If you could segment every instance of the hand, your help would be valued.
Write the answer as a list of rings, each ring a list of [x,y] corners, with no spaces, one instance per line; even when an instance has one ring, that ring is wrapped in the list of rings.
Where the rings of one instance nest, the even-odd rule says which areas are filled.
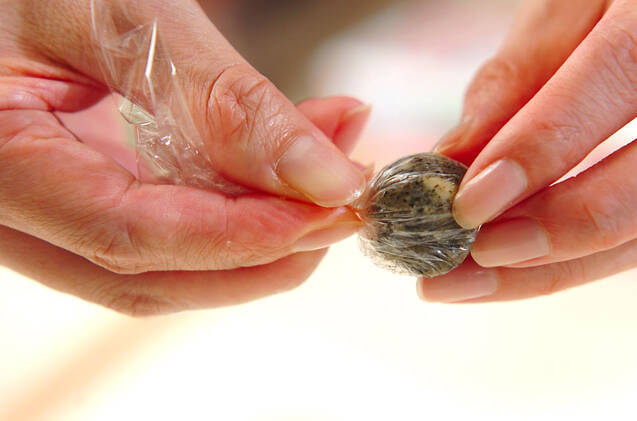
[[[162,40],[183,77],[179,81],[191,115],[213,160],[214,169],[227,178],[258,192],[231,199],[220,193],[181,186],[143,184],[108,157],[91,149],[60,123],[53,111],[79,111],[92,105],[107,93],[91,38],[89,0],[14,0],[1,3],[0,51],[0,263],[52,287],[130,314],[148,314],[239,303],[290,288],[307,278],[324,254],[323,248],[357,230],[359,221],[345,206],[366,183],[362,171],[343,154],[351,148],[370,110],[351,98],[314,99],[295,107],[264,77],[251,68],[222,37],[193,0],[124,1],[127,18],[144,23],[158,17]]]
[[[633,0],[604,1],[600,0],[531,0],[515,22],[513,30],[499,53],[480,70],[467,93],[462,122],[437,148],[438,152],[471,164],[454,202],[454,214],[460,224],[468,228],[483,225],[472,251],[472,258],[446,276],[419,282],[419,292],[424,299],[443,302],[512,300],[551,293],[599,279],[637,266],[637,179],[634,175],[637,164],[637,142],[633,142],[575,178],[553,185],[599,144],[637,116],[637,2]]]

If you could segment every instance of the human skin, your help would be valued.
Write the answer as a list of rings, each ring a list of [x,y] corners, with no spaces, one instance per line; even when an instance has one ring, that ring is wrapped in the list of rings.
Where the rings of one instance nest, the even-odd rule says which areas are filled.
[[[506,41],[495,57],[483,66],[468,89],[461,124],[437,145],[436,151],[471,165],[454,201],[455,219],[465,227],[482,226],[469,259],[457,269],[440,278],[419,280],[418,291],[424,300],[441,302],[478,302],[520,299],[549,294],[603,278],[637,266],[637,179],[633,176],[637,162],[637,142],[632,142],[576,177],[554,184],[605,139],[637,116],[637,0],[602,1],[598,0],[528,0],[522,9]]]
[[[294,287],[307,278],[323,256],[327,246],[357,231],[360,222],[346,206],[366,183],[364,171],[346,157],[366,121],[370,109],[353,98],[339,97],[308,100],[295,107],[266,79],[245,62],[216,29],[194,0],[107,1],[127,15],[134,25],[158,19],[162,40],[179,71],[179,82],[197,130],[211,156],[213,168],[230,181],[249,187],[254,193],[232,198],[220,192],[179,186],[143,184],[111,158],[89,147],[91,140],[78,138],[57,119],[56,112],[72,112],[89,108],[108,93],[91,36],[89,0],[1,0],[0,5],[0,259],[0,263],[52,287],[128,314],[143,315],[240,303]],[[145,104],[143,95],[136,99]]]
[[[365,181],[362,173],[334,145],[348,152],[369,111],[351,98],[312,99],[296,108],[229,46],[193,1],[165,0],[127,3],[140,21],[159,15],[177,66],[191,70],[182,83],[199,130],[216,159],[213,166],[225,176],[259,192],[235,199],[216,192],[140,183],[108,157],[93,151],[59,123],[54,112],[86,109],[106,93],[88,28],[88,0],[1,0],[0,52],[0,263],[55,288],[130,314],[149,314],[240,303],[299,285],[319,262],[325,246],[357,230],[357,220],[345,207]],[[528,0],[501,51],[481,69],[468,91],[461,124],[444,139],[436,150],[471,165],[455,203],[455,217],[468,228],[484,224],[472,253],[474,258],[444,277],[418,281],[419,295],[430,301],[477,302],[518,299],[556,292],[634,267],[637,260],[637,182],[631,177],[637,157],[635,141],[575,179],[552,185],[606,137],[635,117],[637,105],[637,9],[635,0]],[[324,159],[281,161],[287,152],[306,151],[309,147]],[[264,130],[275,116],[281,117],[271,130]],[[186,27],[174,17],[189,16]]]

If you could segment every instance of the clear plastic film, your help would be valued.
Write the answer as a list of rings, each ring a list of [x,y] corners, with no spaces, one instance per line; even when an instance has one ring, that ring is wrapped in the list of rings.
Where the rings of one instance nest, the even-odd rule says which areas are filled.
[[[364,224],[359,240],[362,251],[378,265],[396,273],[426,277],[443,275],[462,263],[467,256],[476,237],[477,229],[467,230],[457,224],[452,215],[452,202],[467,168],[462,164],[440,155],[422,153],[405,157],[382,169],[371,182],[366,192],[355,205]]]
[[[202,188],[213,188],[229,194],[239,194],[248,190],[227,180],[215,171],[186,102],[180,81],[180,70],[171,59],[170,53],[162,41],[161,29],[158,19],[151,19],[140,24],[137,19],[128,16],[127,10],[131,9],[127,1],[91,0],[92,33],[101,61],[102,72],[107,83],[119,99],[118,109],[125,120],[132,125],[134,134],[139,178],[146,182],[187,185]]]

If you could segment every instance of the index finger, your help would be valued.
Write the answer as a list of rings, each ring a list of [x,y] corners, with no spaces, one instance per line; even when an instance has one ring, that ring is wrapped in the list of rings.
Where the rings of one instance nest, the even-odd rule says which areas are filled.
[[[482,65],[466,91],[460,124],[439,142],[434,151],[470,165],[483,148],[497,133],[541,88],[555,73],[593,28],[605,12],[608,2],[603,0],[572,0],[568,1],[542,0],[524,1],[506,39],[495,56]]]
[[[459,190],[454,206],[455,217],[463,227],[476,227],[492,219],[510,207],[559,179],[579,162],[598,144],[634,118],[637,107],[637,12],[629,1],[618,1],[612,5],[606,15],[559,70],[528,104],[524,106],[500,131],[483,150],[471,166]]]

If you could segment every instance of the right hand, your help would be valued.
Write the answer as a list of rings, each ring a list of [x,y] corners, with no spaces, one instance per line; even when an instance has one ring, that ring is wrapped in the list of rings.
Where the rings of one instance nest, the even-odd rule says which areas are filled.
[[[550,294],[604,278],[636,267],[637,258],[637,183],[633,175],[637,160],[637,142],[633,141],[574,177],[561,180],[607,138],[637,117],[637,2],[633,0],[529,0],[522,10],[502,48],[478,73],[466,95],[463,123],[438,146],[437,151],[470,165],[454,200],[454,217],[465,229],[481,226],[469,260],[445,276],[420,281],[419,291],[425,300],[446,302],[478,302],[514,300]]]

